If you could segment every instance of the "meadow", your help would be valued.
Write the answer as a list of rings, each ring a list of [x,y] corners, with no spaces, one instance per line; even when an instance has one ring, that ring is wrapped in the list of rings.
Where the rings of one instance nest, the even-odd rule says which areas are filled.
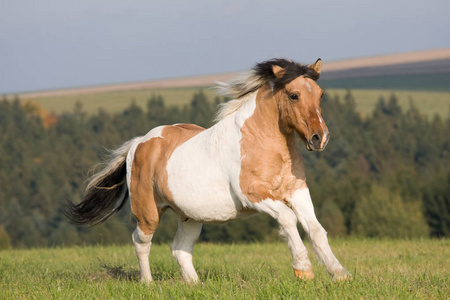
[[[381,90],[359,89],[352,89],[351,93],[355,100],[356,105],[356,109],[360,114],[364,116],[372,113],[380,97],[383,97],[387,102],[393,94],[397,97],[399,106],[401,107],[403,111],[407,111],[412,104],[423,114],[431,118],[435,115],[438,115],[445,120],[449,116],[450,108],[450,92],[419,91],[409,90]],[[339,96],[341,100],[342,100],[348,91],[345,89],[327,89],[326,92],[332,97]]]
[[[171,256],[168,244],[152,245],[150,260],[154,281],[148,286],[139,282],[138,266],[132,245],[37,249],[0,251],[0,299],[230,299],[448,299],[450,292],[450,240],[377,240],[348,238],[350,239],[331,239],[330,244],[339,260],[353,275],[353,280],[339,283],[333,282],[323,266],[310,254],[316,276],[314,280],[304,281],[294,278],[288,246],[283,243],[220,244],[202,243],[197,244],[194,251],[194,263],[202,283],[195,285],[183,283],[178,265]]]
[[[30,99],[24,98],[20,100],[26,101],[29,100],[40,104],[44,109],[52,111],[57,114],[68,112],[72,112],[75,105],[78,102],[82,103],[83,110],[92,114],[97,112],[100,107],[111,113],[121,112],[133,102],[145,110],[148,100],[154,95],[159,95],[163,97],[166,106],[181,106],[189,104],[192,99],[193,95],[201,89],[209,99],[213,99],[217,94],[215,89],[210,87],[198,88],[193,87],[191,88],[160,88],[137,90],[118,91],[87,94],[76,94],[64,96],[51,96],[34,98]]]
[[[198,88],[197,86],[191,88],[159,88],[139,90],[107,92],[101,93],[72,95],[53,97],[30,98],[32,99],[23,98],[22,101],[31,101],[39,104],[45,109],[58,114],[65,112],[72,112],[77,102],[82,103],[83,110],[91,114],[96,113],[100,107],[111,113],[121,112],[133,102],[145,110],[148,101],[152,95],[161,95],[165,102],[166,106],[180,106],[187,105],[191,102],[193,95],[201,89],[211,101],[217,96],[216,90],[211,87]],[[430,118],[436,114],[440,115],[444,119],[448,117],[450,104],[450,92],[442,91],[390,90],[386,89],[352,89],[351,92],[355,99],[356,103],[356,108],[363,116],[372,113],[373,109],[381,96],[387,100],[394,94],[398,99],[399,105],[404,111],[410,108],[411,102],[418,108],[421,113],[426,115]],[[342,99],[347,92],[347,89],[325,89],[329,96],[333,97],[338,96]]]

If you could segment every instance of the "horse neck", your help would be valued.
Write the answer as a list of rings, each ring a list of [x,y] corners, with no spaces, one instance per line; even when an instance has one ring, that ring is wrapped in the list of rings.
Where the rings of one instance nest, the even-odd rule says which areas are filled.
[[[242,138],[256,139],[260,143],[255,143],[255,147],[266,147],[277,148],[277,152],[288,154],[295,148],[294,138],[296,133],[284,129],[280,121],[280,115],[277,102],[277,95],[273,95],[272,90],[267,85],[260,88],[256,94],[255,103],[255,107],[253,113],[246,121],[240,129],[243,134]]]

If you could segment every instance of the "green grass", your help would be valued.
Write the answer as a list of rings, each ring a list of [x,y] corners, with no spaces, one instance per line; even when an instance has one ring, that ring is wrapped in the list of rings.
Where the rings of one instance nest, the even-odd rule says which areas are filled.
[[[161,95],[164,99],[166,106],[170,106],[174,105],[181,106],[185,104],[189,104],[194,94],[201,90],[204,92],[209,99],[213,100],[216,95],[216,91],[212,88],[204,87],[206,88],[159,88],[144,90],[140,90],[113,92],[59,96],[55,96],[27,99],[20,99],[24,101],[30,100],[39,104],[44,108],[59,114],[65,112],[72,112],[74,107],[77,102],[81,102],[85,111],[89,113],[96,113],[100,107],[109,112],[120,112],[130,105],[133,100],[139,106],[146,110],[147,101],[154,95]]]
[[[152,95],[160,95],[164,98],[166,106],[177,105],[181,106],[190,103],[194,94],[200,90],[200,88],[160,88],[156,89],[116,92],[110,92],[94,94],[75,95],[60,97],[47,97],[30,99],[32,101],[38,103],[44,108],[59,114],[65,112],[72,112],[76,102],[81,102],[85,111],[89,113],[96,113],[100,107],[112,113],[121,111],[130,105],[132,101],[144,109],[146,109],[147,102]],[[398,98],[400,106],[406,111],[410,106],[410,100],[412,100],[415,106],[424,114],[431,118],[436,114],[444,118],[448,118],[450,103],[450,92],[415,91],[411,90],[406,91],[400,90],[364,90],[356,89],[351,91],[355,98],[358,110],[362,115],[366,115],[372,112],[379,98],[383,97],[388,100],[393,92]],[[205,87],[201,89],[211,101],[217,96],[216,91],[212,88]],[[332,96],[338,95],[342,99],[346,92],[346,89],[327,89],[328,94]],[[22,101],[28,101],[25,97]]]
[[[178,266],[171,256],[168,245],[153,245],[150,261],[155,281],[147,286],[138,281],[138,267],[132,246],[85,247],[21,250],[5,250],[0,252],[0,299],[204,299],[401,299],[446,299],[450,294],[450,267],[450,244],[448,240],[370,240],[331,240],[331,246],[339,260],[355,276],[351,282],[334,283],[323,267],[312,257],[316,278],[311,281],[300,281],[293,276],[289,251],[285,243],[231,245],[199,244],[195,246],[194,261],[202,284],[190,285],[183,282]]]

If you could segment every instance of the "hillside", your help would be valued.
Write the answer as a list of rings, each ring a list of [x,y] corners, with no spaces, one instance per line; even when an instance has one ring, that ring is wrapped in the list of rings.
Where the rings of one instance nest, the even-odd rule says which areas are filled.
[[[386,56],[337,62],[329,65],[328,69],[324,71],[321,77],[321,83],[327,88],[375,89],[412,90],[441,91],[450,91],[450,49],[443,49],[443,50],[420,52],[408,53]]]
[[[324,61],[322,81],[340,80],[349,78],[374,77],[385,75],[407,75],[430,74],[446,74],[450,73],[450,48],[443,49],[413,52],[353,59],[330,62]],[[239,72],[227,73],[157,80],[106,85],[73,88],[45,91],[22,93],[14,95],[5,95],[9,97],[17,96],[22,99],[28,99],[50,97],[91,94],[110,92],[119,92],[137,90],[145,90],[159,88],[204,87],[214,85],[214,81],[227,81],[239,74]],[[345,88],[349,85],[345,85],[340,88]],[[337,88],[336,83],[332,86]]]
[[[380,97],[387,99],[394,93],[398,98],[399,104],[404,111],[408,110],[412,102],[422,113],[430,118],[437,114],[444,118],[448,116],[450,100],[450,48],[444,49],[361,58],[330,62],[325,61],[321,78],[319,82],[320,86],[326,90],[329,95],[343,97],[349,87],[355,97],[357,111],[363,115],[371,113]],[[190,103],[195,93],[202,89],[209,100],[213,102],[217,94],[214,88],[209,88],[217,81],[227,81],[240,73],[231,73],[217,74],[141,82],[106,85],[46,91],[13,95],[3,95],[7,99],[13,99],[17,96],[23,102],[32,102],[47,111],[59,114],[66,112],[72,112],[77,103],[81,103],[83,110],[90,114],[95,113],[101,108],[109,112],[114,113],[124,110],[133,102],[141,108],[146,109],[148,101],[153,96],[158,95],[163,97],[166,106],[176,106],[181,107]]]

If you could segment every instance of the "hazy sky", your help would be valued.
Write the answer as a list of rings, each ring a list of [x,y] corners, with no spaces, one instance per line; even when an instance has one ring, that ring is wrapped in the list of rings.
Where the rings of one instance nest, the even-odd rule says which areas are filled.
[[[126,82],[244,70],[252,67],[256,62],[279,56],[297,60],[304,63],[311,63],[320,56],[324,61],[428,49],[450,47],[450,0],[444,0],[354,0],[314,0],[248,1],[238,0],[218,1],[208,0],[192,1],[112,0],[3,0],[0,4],[0,94],[7,93],[122,82]]]

